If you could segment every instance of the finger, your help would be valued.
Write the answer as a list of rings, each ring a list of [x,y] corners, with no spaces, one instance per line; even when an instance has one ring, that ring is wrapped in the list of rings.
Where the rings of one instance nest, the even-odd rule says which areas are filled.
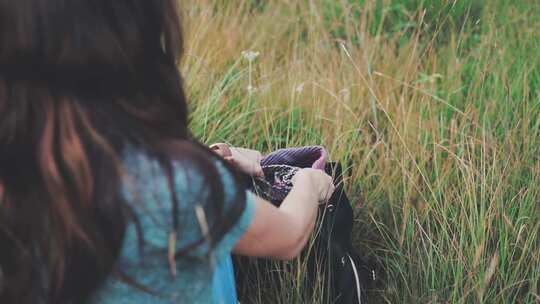
[[[326,190],[325,197],[325,201],[328,202],[332,196],[335,190],[335,186],[332,184],[330,184]]]
[[[257,166],[254,173],[255,177],[259,177],[263,178],[264,177],[264,173],[261,166]]]

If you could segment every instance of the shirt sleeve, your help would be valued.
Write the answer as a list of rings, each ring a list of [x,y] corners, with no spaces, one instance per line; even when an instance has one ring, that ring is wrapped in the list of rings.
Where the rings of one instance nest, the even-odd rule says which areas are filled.
[[[239,240],[245,233],[251,224],[254,217],[255,209],[254,195],[251,191],[246,191],[246,202],[245,207],[240,216],[238,220],[232,227],[224,236],[218,243],[215,249],[215,254],[219,256],[225,256],[231,253],[234,247]]]
[[[245,203],[241,205],[245,206],[241,211],[236,220],[230,228],[216,244],[213,250],[213,255],[220,258],[224,257],[230,254],[236,244],[249,227],[254,217],[255,209],[254,195],[251,191],[244,190],[242,186],[237,184],[230,171],[228,171],[222,163],[216,162],[216,168],[224,190],[223,205],[223,216],[226,216],[235,204],[243,203],[235,201],[238,196],[236,195],[238,191],[245,192],[243,196]]]

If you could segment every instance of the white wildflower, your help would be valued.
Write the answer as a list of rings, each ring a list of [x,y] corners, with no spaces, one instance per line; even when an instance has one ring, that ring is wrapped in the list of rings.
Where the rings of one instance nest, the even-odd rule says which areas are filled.
[[[296,93],[297,93],[299,94],[303,92],[304,88],[304,83],[302,83],[298,85],[295,89]]]
[[[344,101],[349,101],[350,99],[350,91],[347,89],[343,89],[339,91],[339,94]]]
[[[249,62],[250,62],[254,61],[260,54],[259,52],[251,51],[242,51],[242,56]]]
[[[254,86],[250,85],[248,85],[246,89],[247,89],[248,93],[250,93],[250,94],[255,92],[257,90]]]

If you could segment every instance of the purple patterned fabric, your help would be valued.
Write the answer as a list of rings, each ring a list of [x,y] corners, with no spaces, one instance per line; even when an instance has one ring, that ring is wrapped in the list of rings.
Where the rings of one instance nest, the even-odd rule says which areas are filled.
[[[257,188],[260,195],[277,205],[279,205],[288,194],[292,187],[292,179],[296,173],[301,168],[311,168],[324,170],[327,162],[327,152],[323,147],[317,146],[309,146],[305,147],[281,149],[271,153],[262,159],[261,164],[265,177],[256,182]]]
[[[285,165],[303,168],[313,168],[323,170],[325,169],[327,158],[327,152],[322,146],[307,146],[305,147],[281,149],[271,153],[262,159],[261,166],[278,165]]]

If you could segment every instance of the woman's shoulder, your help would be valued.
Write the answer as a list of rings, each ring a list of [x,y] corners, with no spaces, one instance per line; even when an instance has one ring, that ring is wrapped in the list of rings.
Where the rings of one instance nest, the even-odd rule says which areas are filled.
[[[245,208],[249,195],[246,191],[244,185],[235,177],[235,173],[228,168],[223,162],[210,158],[211,163],[201,165],[194,162],[188,157],[166,160],[165,164],[156,157],[137,149],[130,149],[125,151],[123,158],[125,171],[122,190],[127,203],[139,210],[145,210],[156,216],[171,218],[172,212],[178,212],[181,222],[187,225],[194,224],[194,219],[202,220],[211,225],[225,217],[229,223],[236,222]],[[199,219],[203,212],[206,219]],[[177,208],[177,211],[172,210],[173,206]]]
[[[233,173],[220,160],[212,163],[214,173],[203,172],[204,169],[188,161],[169,161],[170,170],[164,168],[158,159],[138,150],[127,150],[124,156],[125,178],[123,189],[123,195],[127,202],[136,212],[145,228],[149,228],[146,233],[162,233],[154,223],[159,222],[164,229],[173,227],[173,218],[177,219],[178,231],[183,231],[181,239],[177,241],[181,247],[202,237],[201,233],[216,225],[222,225],[226,222],[228,227],[225,234],[212,236],[221,240],[217,250],[222,249],[223,253],[231,250],[232,246],[243,233],[249,224],[253,216],[253,197],[242,184],[238,183]],[[208,181],[209,175],[219,187],[211,187]],[[176,199],[176,207],[172,202]],[[173,207],[177,208],[176,212]]]

